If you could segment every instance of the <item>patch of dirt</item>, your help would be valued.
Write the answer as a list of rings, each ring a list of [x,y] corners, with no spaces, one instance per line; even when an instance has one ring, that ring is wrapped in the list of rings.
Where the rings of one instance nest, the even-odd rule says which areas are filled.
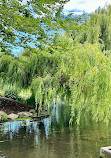
[[[21,103],[21,102],[14,100],[10,98],[2,97],[0,95],[0,111],[3,111],[7,113],[8,114],[15,113],[15,114],[19,112],[30,111],[28,110],[33,109],[33,107],[29,105]]]

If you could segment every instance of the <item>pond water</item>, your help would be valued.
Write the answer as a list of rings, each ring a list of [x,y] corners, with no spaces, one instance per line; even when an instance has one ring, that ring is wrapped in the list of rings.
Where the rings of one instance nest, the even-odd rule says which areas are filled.
[[[52,110],[52,115],[51,113],[50,117],[46,118],[41,122],[40,123],[34,122],[30,122],[30,120],[9,122],[5,123],[0,129],[0,158],[99,158],[99,153],[101,145],[102,146],[107,146],[111,145],[111,124],[110,122],[108,126],[104,123],[96,123],[94,122],[90,119],[84,119],[80,125],[80,126],[75,125],[71,128],[69,128],[69,124],[68,124],[70,116],[70,111],[69,106],[55,106]]]

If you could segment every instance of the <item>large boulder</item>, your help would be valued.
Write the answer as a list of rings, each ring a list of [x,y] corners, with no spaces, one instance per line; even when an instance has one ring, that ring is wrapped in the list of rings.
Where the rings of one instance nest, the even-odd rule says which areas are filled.
[[[41,111],[39,115],[42,116],[49,116],[49,112],[47,111]]]
[[[43,118],[41,119],[49,117],[49,112],[47,111],[42,111],[39,113],[39,117]]]
[[[29,112],[20,112],[16,114],[20,117],[18,118],[27,118],[32,116],[33,114]]]
[[[7,118],[13,120],[18,118],[20,116],[16,114],[11,113],[13,114],[9,114]]]
[[[37,112],[33,109],[29,109],[31,110],[28,112],[35,114]]]

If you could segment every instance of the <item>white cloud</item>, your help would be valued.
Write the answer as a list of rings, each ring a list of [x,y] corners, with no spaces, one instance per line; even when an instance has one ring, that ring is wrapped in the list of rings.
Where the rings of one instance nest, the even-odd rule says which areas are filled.
[[[99,6],[102,7],[103,7],[107,4],[111,4],[111,0],[70,0],[70,2],[67,2],[64,7],[64,12],[66,12],[68,10],[77,9],[84,10],[89,13],[94,12]]]

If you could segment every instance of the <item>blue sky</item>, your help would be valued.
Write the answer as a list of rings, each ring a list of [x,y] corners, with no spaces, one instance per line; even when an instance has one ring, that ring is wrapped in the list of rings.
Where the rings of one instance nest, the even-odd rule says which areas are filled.
[[[102,7],[103,7],[107,4],[111,4],[111,0],[70,0],[69,2],[65,4],[64,9],[64,13],[66,13],[67,15],[68,11],[72,10],[76,10],[74,9],[84,11],[90,13],[95,11],[99,6]],[[78,12],[74,13],[77,14],[81,14]]]

